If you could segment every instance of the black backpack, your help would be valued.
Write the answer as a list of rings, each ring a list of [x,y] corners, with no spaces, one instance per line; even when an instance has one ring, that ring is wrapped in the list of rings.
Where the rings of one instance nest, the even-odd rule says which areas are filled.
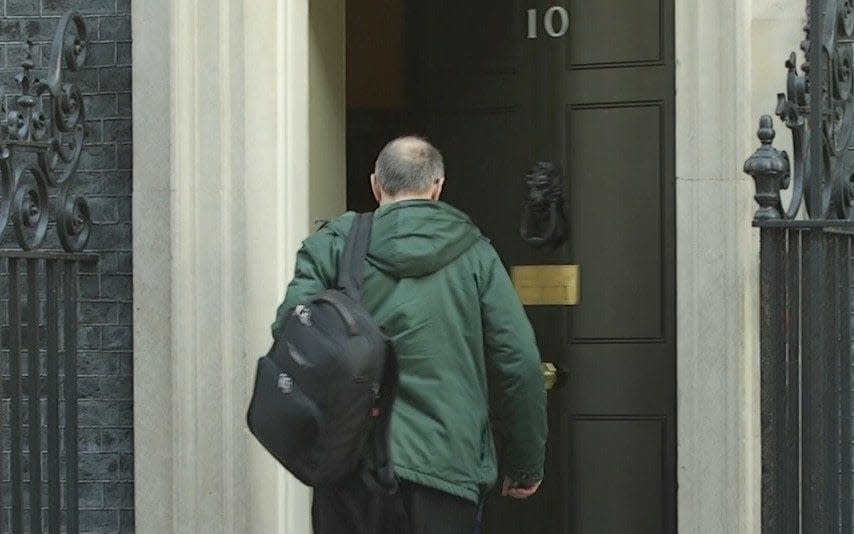
[[[259,359],[253,395],[247,416],[248,427],[261,443],[283,466],[304,483],[311,486],[322,486],[336,483],[356,473],[362,467],[367,480],[392,493],[396,490],[397,480],[389,453],[389,430],[392,404],[397,390],[398,374],[397,360],[391,342],[360,303],[361,288],[373,219],[373,213],[357,214],[339,262],[338,289],[330,289],[314,296],[289,311],[280,334],[267,355]],[[370,469],[360,464],[366,450],[366,441],[373,432],[375,468]]]

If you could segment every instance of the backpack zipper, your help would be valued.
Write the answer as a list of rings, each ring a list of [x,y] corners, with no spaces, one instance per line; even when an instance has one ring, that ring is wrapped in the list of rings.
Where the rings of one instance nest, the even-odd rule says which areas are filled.
[[[294,309],[293,313],[299,320],[304,326],[311,327],[312,325],[311,312],[310,308],[304,305],[297,305]]]

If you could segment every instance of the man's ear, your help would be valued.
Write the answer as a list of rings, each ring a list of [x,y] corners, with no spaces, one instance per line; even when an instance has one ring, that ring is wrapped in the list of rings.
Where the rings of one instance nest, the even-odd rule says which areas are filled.
[[[445,181],[444,177],[437,179],[434,185],[433,192],[431,196],[432,200],[437,201],[440,199]]]
[[[370,180],[372,192],[375,199],[378,203],[382,203],[382,191],[377,181],[375,174],[371,174]]]

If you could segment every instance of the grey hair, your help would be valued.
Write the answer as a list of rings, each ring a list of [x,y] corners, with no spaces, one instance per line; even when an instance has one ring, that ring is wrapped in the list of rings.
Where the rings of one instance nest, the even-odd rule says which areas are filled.
[[[444,176],[444,163],[441,153],[426,140],[415,136],[407,136],[398,138],[388,143],[381,151],[376,161],[375,168],[375,175],[378,182],[383,191],[392,196],[404,193],[416,194],[423,193]]]

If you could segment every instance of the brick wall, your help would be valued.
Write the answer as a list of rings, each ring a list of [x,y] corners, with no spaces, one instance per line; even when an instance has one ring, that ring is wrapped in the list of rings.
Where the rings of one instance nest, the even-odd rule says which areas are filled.
[[[23,43],[30,36],[36,43],[34,58],[38,69],[45,66],[50,54],[50,44],[60,15],[71,8],[84,15],[89,33],[90,47],[86,68],[81,72],[64,74],[79,85],[84,93],[87,121],[87,141],[73,191],[88,198],[95,226],[87,250],[100,256],[97,266],[83,270],[80,282],[79,384],[80,518],[82,532],[133,532],[133,408],[131,206],[131,45],[130,0],[0,0],[3,10],[0,19],[0,80],[9,94],[18,91],[14,79],[25,51]],[[4,430],[4,467],[8,467],[8,433]],[[45,248],[58,247],[52,232]],[[4,489],[8,489],[8,468],[4,468]],[[9,507],[9,499],[4,494],[3,505]]]

